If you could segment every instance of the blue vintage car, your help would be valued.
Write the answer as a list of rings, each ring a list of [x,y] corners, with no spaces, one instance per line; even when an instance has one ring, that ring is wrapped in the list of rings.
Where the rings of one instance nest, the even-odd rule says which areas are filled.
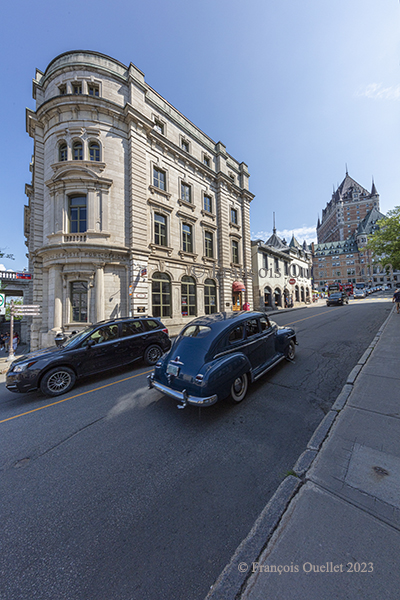
[[[242,402],[246,394],[249,382],[255,381],[284,359],[293,360],[297,343],[295,331],[288,327],[279,327],[262,312],[247,312],[222,313],[196,318],[186,326],[175,340],[171,349],[157,362],[154,372],[148,377],[149,387],[180,401],[178,408],[183,408],[188,404],[200,406],[210,406],[219,400],[229,396],[234,403]]]

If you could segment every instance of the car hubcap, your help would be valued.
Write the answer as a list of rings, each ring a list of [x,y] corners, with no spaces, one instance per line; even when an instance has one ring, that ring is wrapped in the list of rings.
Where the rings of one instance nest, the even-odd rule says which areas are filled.
[[[71,376],[66,372],[57,372],[49,378],[47,385],[48,389],[52,392],[59,392],[65,390],[70,384],[71,380]]]
[[[239,377],[239,378],[236,379],[234,383],[234,388],[235,394],[240,395],[242,392],[244,387],[244,383],[243,379]]]
[[[156,362],[160,356],[161,355],[160,351],[156,348],[152,348],[154,349],[151,349],[148,355],[150,361],[152,362]]]

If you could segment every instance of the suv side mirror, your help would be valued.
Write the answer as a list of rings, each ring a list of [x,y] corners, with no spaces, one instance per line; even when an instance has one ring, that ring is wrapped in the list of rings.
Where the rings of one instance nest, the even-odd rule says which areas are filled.
[[[95,340],[93,339],[89,339],[86,344],[86,347],[89,348],[93,347],[95,344]]]

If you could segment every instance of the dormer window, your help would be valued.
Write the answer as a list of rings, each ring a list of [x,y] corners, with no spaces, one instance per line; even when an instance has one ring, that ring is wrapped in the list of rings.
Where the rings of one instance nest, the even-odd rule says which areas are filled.
[[[205,166],[210,167],[210,158],[208,156],[204,156],[203,159],[203,163]]]
[[[187,140],[183,139],[181,141],[181,149],[186,152],[189,153],[189,142]]]

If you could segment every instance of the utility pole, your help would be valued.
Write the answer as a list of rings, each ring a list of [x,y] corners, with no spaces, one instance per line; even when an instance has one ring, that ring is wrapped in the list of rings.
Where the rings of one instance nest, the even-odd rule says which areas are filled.
[[[14,338],[14,300],[11,300],[10,317],[10,328],[9,349],[9,354],[7,360],[7,361],[11,361],[14,359],[13,336]]]

